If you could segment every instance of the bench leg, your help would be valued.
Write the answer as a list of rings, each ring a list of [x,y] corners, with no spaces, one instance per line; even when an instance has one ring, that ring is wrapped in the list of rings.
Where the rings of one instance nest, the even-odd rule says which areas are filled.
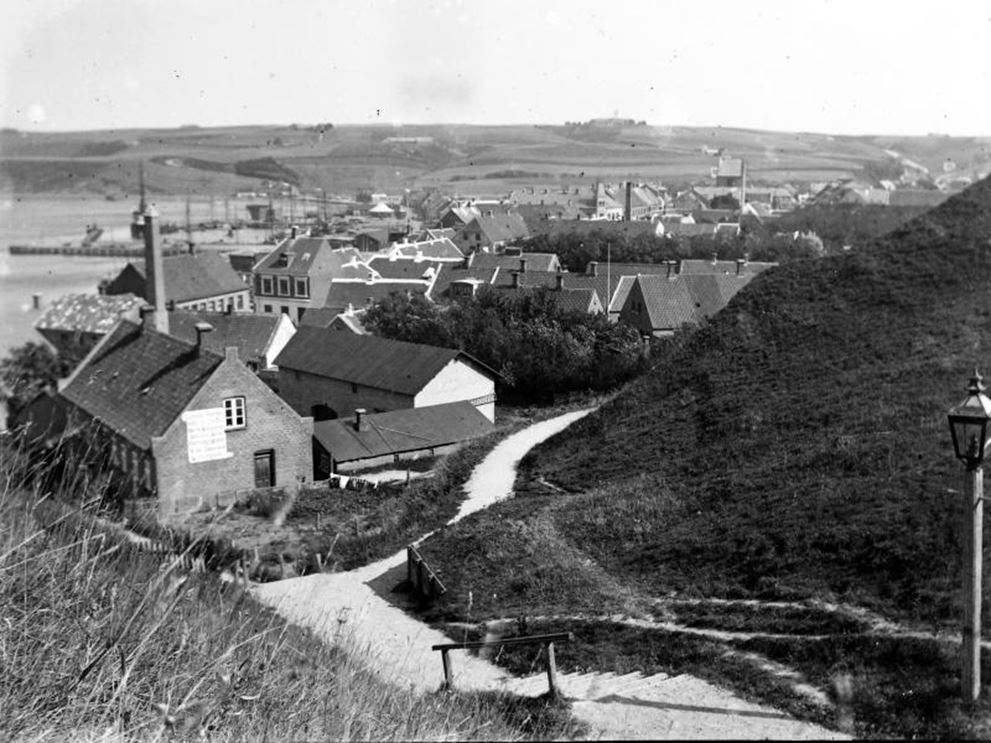
[[[442,650],[442,660],[444,675],[444,681],[442,689],[446,691],[453,691],[453,683],[451,663],[448,650]]]
[[[549,687],[549,694],[552,699],[558,699],[560,695],[557,685],[556,668],[555,651],[553,642],[547,643],[547,671]]]

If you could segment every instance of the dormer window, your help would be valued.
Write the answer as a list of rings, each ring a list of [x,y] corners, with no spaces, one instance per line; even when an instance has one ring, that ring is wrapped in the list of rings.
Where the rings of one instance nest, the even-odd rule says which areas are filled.
[[[277,268],[283,268],[288,267],[289,263],[289,255],[285,253],[281,253],[276,257],[276,261],[273,265]]]

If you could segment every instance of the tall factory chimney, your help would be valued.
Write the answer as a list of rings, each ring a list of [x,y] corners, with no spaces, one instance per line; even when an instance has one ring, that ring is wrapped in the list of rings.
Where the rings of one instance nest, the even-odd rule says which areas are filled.
[[[632,221],[632,182],[628,180],[625,185],[624,217],[624,221]]]
[[[144,215],[144,226],[146,290],[146,298],[148,302],[154,309],[154,328],[160,332],[169,333],[169,321],[166,306],[163,260],[159,227],[159,215],[154,205],[149,205],[146,209]]]

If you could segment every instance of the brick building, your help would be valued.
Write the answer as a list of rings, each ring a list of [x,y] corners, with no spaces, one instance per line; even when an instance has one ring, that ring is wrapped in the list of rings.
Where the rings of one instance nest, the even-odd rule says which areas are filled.
[[[300,415],[311,415],[317,420],[328,420],[348,415],[360,408],[375,413],[406,408],[415,408],[467,400],[471,402],[492,422],[495,415],[495,372],[465,353],[457,350],[391,340],[303,325],[276,360],[279,370],[279,393]]]
[[[206,311],[223,311],[229,307],[237,312],[250,312],[250,288],[233,269],[227,258],[215,253],[197,253],[172,256],[162,259],[165,300],[176,308]],[[147,290],[149,279],[146,270],[146,261],[129,262],[122,271],[104,288],[104,293],[111,296],[130,293],[151,302],[151,297]]]
[[[310,478],[312,471],[312,419],[299,416],[239,360],[233,347],[222,356],[207,349],[202,339],[210,326],[200,325],[198,342],[190,343],[154,330],[153,320],[146,317],[142,325],[123,320],[103,338],[71,375],[60,383],[60,396],[67,404],[72,439],[97,452],[97,470],[112,469],[123,492],[125,514],[135,519],[152,515],[164,523],[204,507],[229,502],[235,490],[274,486],[294,486]]]

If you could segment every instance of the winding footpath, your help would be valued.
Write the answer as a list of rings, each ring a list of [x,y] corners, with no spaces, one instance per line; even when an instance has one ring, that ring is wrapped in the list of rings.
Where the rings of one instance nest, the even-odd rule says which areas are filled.
[[[406,551],[402,551],[365,567],[344,573],[318,574],[252,586],[252,595],[290,621],[306,627],[327,641],[345,645],[387,681],[423,692],[437,691],[443,679],[439,654],[430,650],[431,645],[449,642],[451,638],[383,599],[376,590],[388,590],[405,577]],[[720,688],[688,676],[589,674],[562,674],[559,680],[562,692],[573,700],[573,714],[590,725],[593,739],[736,738],[834,739],[847,737],[826,728],[793,719],[782,712],[747,702]],[[467,497],[450,524],[511,496],[518,462],[531,449],[591,412],[585,409],[531,425],[500,442],[476,468],[465,486]],[[452,655],[455,688],[467,690],[500,690],[535,696],[547,691],[545,674],[520,679],[480,658],[460,652]]]

